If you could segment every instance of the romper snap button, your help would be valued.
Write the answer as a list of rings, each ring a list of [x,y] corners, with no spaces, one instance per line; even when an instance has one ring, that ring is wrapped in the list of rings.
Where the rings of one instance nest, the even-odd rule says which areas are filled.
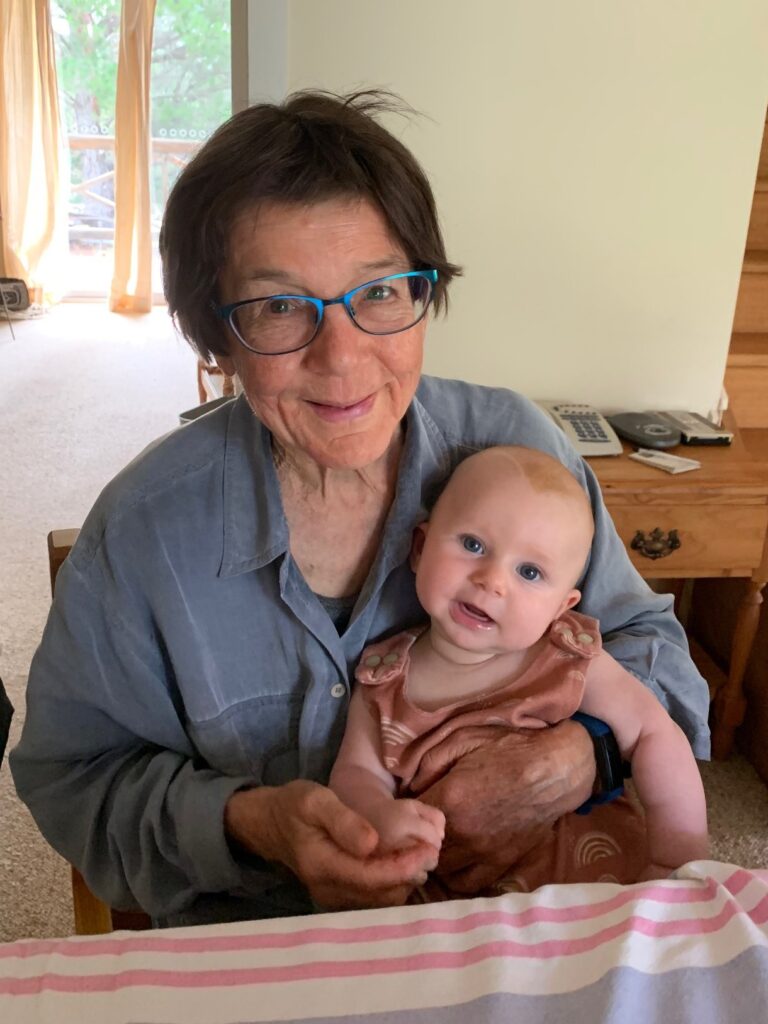
[[[345,695],[346,691],[345,686],[341,683],[337,683],[332,686],[331,691],[331,695],[335,698],[340,698]]]

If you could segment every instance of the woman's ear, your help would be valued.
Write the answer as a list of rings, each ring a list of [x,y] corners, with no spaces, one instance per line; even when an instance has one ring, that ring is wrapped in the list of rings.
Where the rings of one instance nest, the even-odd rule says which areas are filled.
[[[227,377],[234,377],[236,374],[236,370],[234,361],[230,355],[214,354],[214,360]]]
[[[428,522],[420,523],[414,530],[410,555],[410,566],[413,572],[417,571],[418,566],[423,549],[429,525]]]

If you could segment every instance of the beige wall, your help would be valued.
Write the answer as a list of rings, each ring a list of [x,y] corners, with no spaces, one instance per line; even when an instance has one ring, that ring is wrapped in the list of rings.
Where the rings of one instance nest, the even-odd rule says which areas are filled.
[[[390,122],[427,168],[439,202],[450,257],[465,266],[466,276],[455,285],[450,316],[430,327],[426,369],[437,374],[508,385],[535,397],[569,397],[607,408],[686,407],[709,413],[719,400],[768,92],[768,6],[764,0],[607,0],[577,3],[572,0],[446,0],[429,4],[405,0],[287,0],[285,83],[289,90],[313,85],[338,91],[372,84],[392,87],[427,116],[411,122]]]

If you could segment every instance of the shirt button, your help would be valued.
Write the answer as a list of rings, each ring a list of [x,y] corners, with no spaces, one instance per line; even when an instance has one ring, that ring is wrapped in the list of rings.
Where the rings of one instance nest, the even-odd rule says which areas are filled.
[[[341,683],[337,683],[332,686],[330,691],[331,695],[335,698],[339,698],[343,697],[346,693],[346,687]]]

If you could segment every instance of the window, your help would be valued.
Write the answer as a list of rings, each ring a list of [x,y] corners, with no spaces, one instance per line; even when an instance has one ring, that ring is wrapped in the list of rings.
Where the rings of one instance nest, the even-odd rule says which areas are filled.
[[[52,4],[59,88],[70,157],[69,224],[70,256],[66,289],[68,296],[103,296],[108,293],[113,270],[114,215],[114,148],[115,102],[120,21],[120,0],[61,0]],[[202,141],[231,113],[229,5],[217,0],[157,0],[154,24],[151,78],[152,128],[152,230],[154,246],[153,289],[159,299],[162,288],[156,244],[167,194],[179,171]]]

